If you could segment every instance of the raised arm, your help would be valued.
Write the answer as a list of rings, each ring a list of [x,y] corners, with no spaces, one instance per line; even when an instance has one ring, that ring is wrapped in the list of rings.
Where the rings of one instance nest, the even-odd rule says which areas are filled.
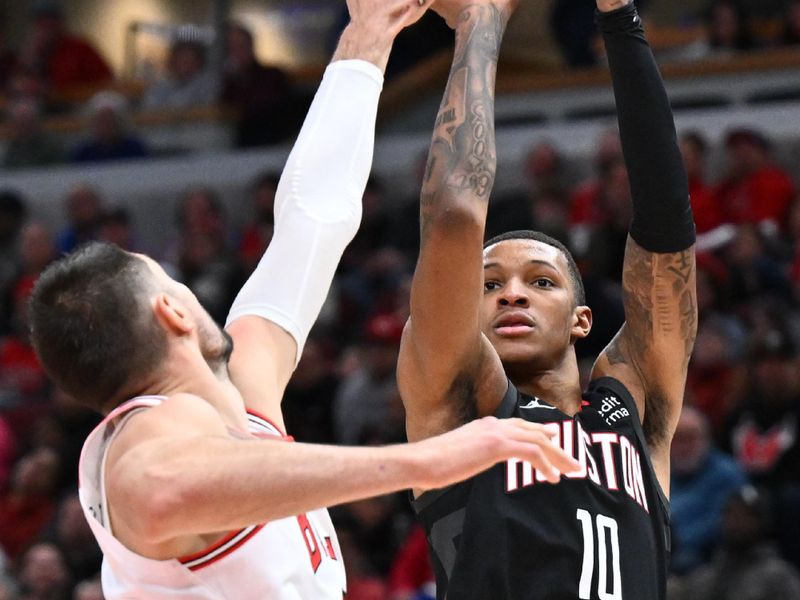
[[[682,406],[687,369],[696,334],[697,318],[695,277],[694,225],[688,194],[687,178],[677,143],[673,117],[662,79],[643,32],[641,21],[632,3],[599,1],[598,23],[604,37],[616,98],[622,144],[630,179],[634,213],[624,261],[623,284],[626,324],[598,359],[593,376],[614,376],[629,387],[637,402],[660,481],[666,490],[669,477],[669,447]]]
[[[479,311],[483,282],[482,248],[488,203],[495,177],[496,159],[494,124],[494,91],[498,55],[505,27],[515,4],[506,0],[440,0],[435,8],[456,30],[456,45],[454,59],[446,90],[436,122],[421,197],[421,249],[411,292],[411,318],[404,335],[398,366],[398,381],[406,409],[408,439],[420,439],[452,428],[478,415],[477,398],[495,396],[499,403],[507,384],[499,359],[480,331]]]
[[[324,302],[343,251],[357,231],[361,217],[361,201],[372,163],[377,108],[385,69],[394,39],[402,29],[420,18],[430,1],[420,4],[418,0],[347,0],[352,20],[343,33],[332,62],[328,68],[280,180],[275,203],[276,222],[273,240],[258,266],[234,302],[226,326],[234,341],[234,350],[229,367],[231,379],[242,394],[248,407],[264,414],[277,423],[282,423],[280,404],[284,389],[298,361],[308,334]]]

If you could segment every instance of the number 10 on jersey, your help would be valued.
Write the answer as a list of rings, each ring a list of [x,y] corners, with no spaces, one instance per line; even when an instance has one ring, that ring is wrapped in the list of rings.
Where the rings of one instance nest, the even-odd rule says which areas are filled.
[[[579,585],[579,600],[592,600],[591,588],[595,569],[597,570],[597,597],[601,600],[622,600],[622,590],[618,528],[618,522],[609,516],[598,514],[594,520],[590,513],[583,509],[578,509],[576,517],[582,529],[584,546],[582,567]]]

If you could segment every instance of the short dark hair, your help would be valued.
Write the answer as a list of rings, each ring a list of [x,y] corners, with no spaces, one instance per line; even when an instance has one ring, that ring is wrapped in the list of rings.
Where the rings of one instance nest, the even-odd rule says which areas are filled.
[[[561,252],[565,257],[567,261],[570,279],[572,284],[576,305],[584,305],[586,302],[585,291],[580,271],[573,256],[567,247],[563,243],[552,237],[539,231],[527,230],[519,230],[501,234],[486,241],[484,245],[484,249],[501,242],[511,240],[532,240],[552,246]]]
[[[144,378],[153,373],[166,354],[166,336],[155,320],[149,307],[149,293],[154,287],[147,265],[139,258],[111,244],[94,242],[84,246],[50,265],[38,279],[30,299],[29,312],[32,344],[45,370],[56,384],[82,404],[101,412],[126,399],[122,395],[136,392],[131,387],[137,378]]]

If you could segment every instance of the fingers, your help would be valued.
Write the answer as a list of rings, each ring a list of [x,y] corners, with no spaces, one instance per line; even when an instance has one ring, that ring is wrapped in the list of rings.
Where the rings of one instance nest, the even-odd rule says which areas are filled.
[[[396,9],[392,14],[393,22],[394,27],[399,31],[417,22],[425,13],[433,2],[433,0],[402,0],[398,5]]]
[[[517,457],[527,460],[552,483],[558,483],[561,473],[569,473],[581,469],[580,463],[558,446],[555,442],[552,429],[542,424],[531,423],[521,419],[508,419],[508,425],[516,429],[516,435],[512,434],[516,442],[520,442],[521,451],[526,454]]]

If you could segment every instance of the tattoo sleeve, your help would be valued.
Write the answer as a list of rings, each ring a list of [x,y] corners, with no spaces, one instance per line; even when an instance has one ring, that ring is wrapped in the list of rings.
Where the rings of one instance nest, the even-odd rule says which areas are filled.
[[[426,225],[440,209],[446,209],[448,200],[460,201],[466,199],[482,202],[485,210],[494,181],[496,169],[496,151],[494,135],[494,88],[499,50],[507,19],[499,9],[490,4],[471,5],[462,11],[456,30],[456,46],[454,60],[444,97],[437,117],[421,194],[421,220],[424,245]]]
[[[606,357],[611,365],[626,363],[634,369],[645,392],[645,431],[650,442],[664,442],[671,405],[681,403],[687,367],[696,337],[697,319],[695,257],[694,248],[675,253],[662,254],[649,252],[629,238],[626,253],[623,281],[626,322],[624,334],[617,337],[606,351]]]

